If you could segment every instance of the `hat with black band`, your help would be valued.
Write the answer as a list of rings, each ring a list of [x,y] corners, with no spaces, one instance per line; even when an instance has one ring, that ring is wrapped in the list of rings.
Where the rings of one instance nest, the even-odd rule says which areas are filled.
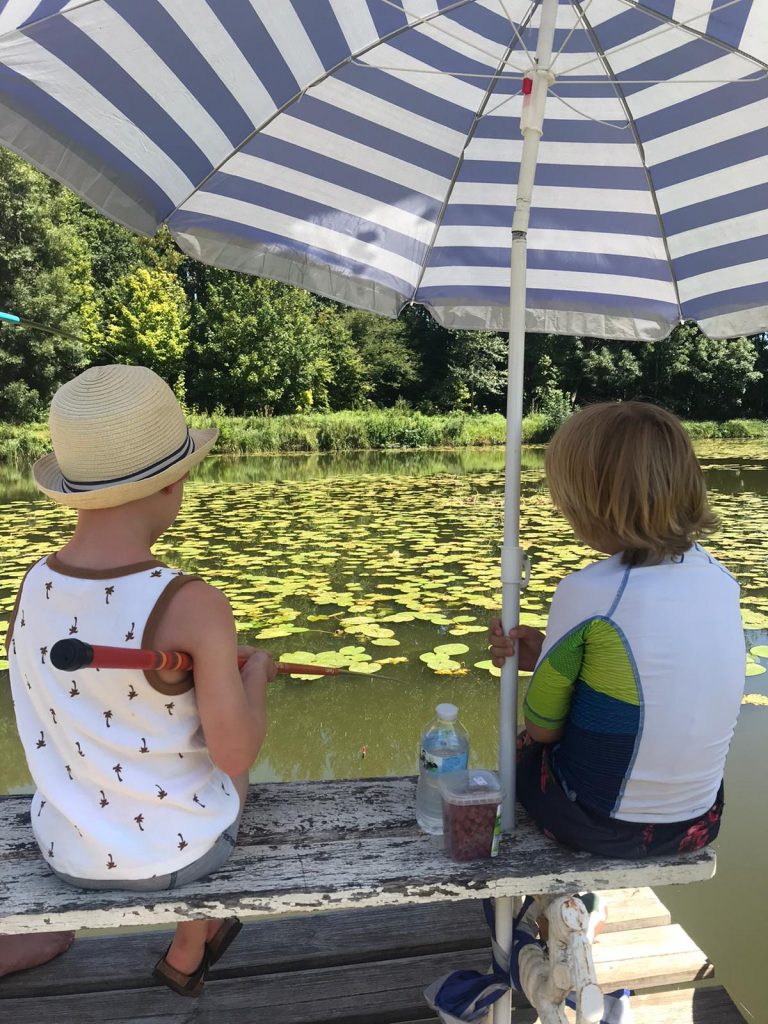
[[[37,487],[55,501],[74,508],[109,508],[143,498],[178,480],[207,455],[218,437],[218,429],[190,429],[173,391],[157,374],[143,366],[110,365],[90,368],[58,389],[51,403],[49,422],[54,451],[34,463],[32,474]]]

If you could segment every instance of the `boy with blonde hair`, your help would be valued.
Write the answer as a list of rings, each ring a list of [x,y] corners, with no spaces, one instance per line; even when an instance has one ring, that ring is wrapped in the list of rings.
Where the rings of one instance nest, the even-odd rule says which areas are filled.
[[[78,510],[75,532],[58,552],[41,557],[29,570],[20,589],[8,639],[10,675],[19,732],[37,790],[32,800],[31,822],[40,850],[50,869],[70,884],[84,888],[156,891],[191,883],[222,866],[233,850],[250,768],[266,733],[266,690],[277,669],[264,651],[238,647],[232,611],[224,595],[204,581],[163,564],[152,555],[152,546],[177,518],[187,474],[211,449],[219,431],[189,429],[172,391],[147,368],[117,365],[91,368],[58,389],[51,404],[50,423],[54,452],[34,464],[35,485],[53,500]],[[194,659],[194,672],[83,671],[76,679],[52,666],[48,654],[56,640],[74,633],[91,643],[188,651]],[[199,996],[208,967],[220,957],[241,927],[236,917],[225,921],[180,922],[168,951],[155,967],[155,976],[179,995]],[[238,670],[238,653],[249,657]]]
[[[553,437],[546,455],[546,474],[552,498],[580,540],[607,557],[563,578],[553,596],[546,634],[527,626],[516,627],[505,639],[499,621],[492,623],[490,641],[496,666],[520,644],[520,668],[534,671],[524,703],[525,729],[520,742],[517,796],[538,824],[554,838],[577,849],[623,858],[640,858],[702,847],[718,834],[723,804],[723,772],[743,693],[745,652],[737,581],[694,540],[718,525],[709,508],[703,476],[686,432],[675,416],[649,403],[625,402],[590,406],[570,417]]]

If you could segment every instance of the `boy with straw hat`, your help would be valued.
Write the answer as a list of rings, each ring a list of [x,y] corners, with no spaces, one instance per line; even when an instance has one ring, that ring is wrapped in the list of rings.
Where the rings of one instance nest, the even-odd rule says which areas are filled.
[[[77,528],[62,549],[35,562],[21,585],[6,644],[18,727],[36,789],[30,817],[35,837],[51,870],[70,883],[83,888],[153,891],[188,884],[219,868],[232,853],[250,768],[266,732],[266,689],[277,670],[266,652],[237,647],[235,622],[222,592],[155,559],[150,548],[178,516],[187,474],[211,450],[219,431],[190,429],[170,388],[148,368],[115,365],[91,368],[57,390],[50,408],[50,425],[54,451],[34,464],[35,485],[53,500],[78,510]],[[51,666],[47,653],[58,639],[75,633],[95,644],[140,646],[189,651],[194,661],[194,677],[184,672],[85,671],[75,679]],[[220,957],[241,927],[236,917],[225,921],[181,922],[165,955],[155,967],[155,976],[179,995],[199,996],[208,967]],[[238,653],[250,656],[238,671]]]

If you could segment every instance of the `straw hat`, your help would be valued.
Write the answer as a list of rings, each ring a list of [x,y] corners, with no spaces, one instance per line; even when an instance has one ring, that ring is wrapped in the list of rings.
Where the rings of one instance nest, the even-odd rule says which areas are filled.
[[[150,369],[138,366],[110,365],[90,368],[58,389],[51,403],[49,422],[54,451],[33,464],[32,475],[36,486],[55,501],[76,508],[91,509],[112,507],[145,497],[178,480],[210,451],[218,435],[218,429],[189,430],[177,400],[168,385]]]

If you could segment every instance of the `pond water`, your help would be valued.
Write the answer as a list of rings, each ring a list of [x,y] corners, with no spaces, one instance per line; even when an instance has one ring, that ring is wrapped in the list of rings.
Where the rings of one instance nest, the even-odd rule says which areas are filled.
[[[497,759],[497,682],[487,668],[486,623],[499,604],[498,555],[502,519],[503,455],[499,449],[208,459],[189,482],[180,518],[156,547],[157,556],[224,588],[234,608],[243,642],[255,642],[284,660],[344,665],[354,674],[313,681],[280,677],[270,691],[270,733],[251,775],[254,781],[414,774],[419,733],[439,701],[455,701],[472,740],[471,764],[493,767]],[[768,852],[768,685],[767,660],[758,657],[749,662],[742,712],[729,760],[726,782],[727,811],[718,844],[718,875],[712,883],[659,890],[675,918],[710,955],[723,982],[750,1020],[768,1023],[760,982],[768,901],[764,875]],[[768,571],[765,536],[768,523],[768,453],[763,442],[700,443],[698,449],[722,528],[707,546],[742,583],[745,649],[768,643]],[[523,621],[542,627],[557,579],[592,559],[551,505],[543,481],[543,448],[524,451],[522,533],[533,564],[532,584],[524,596]],[[71,528],[74,514],[37,497],[25,478],[6,469],[0,476],[0,525],[5,553],[0,574],[0,619],[7,621],[22,574],[38,554],[57,549]],[[27,791],[31,783],[15,732],[5,662],[0,662],[0,792]]]

